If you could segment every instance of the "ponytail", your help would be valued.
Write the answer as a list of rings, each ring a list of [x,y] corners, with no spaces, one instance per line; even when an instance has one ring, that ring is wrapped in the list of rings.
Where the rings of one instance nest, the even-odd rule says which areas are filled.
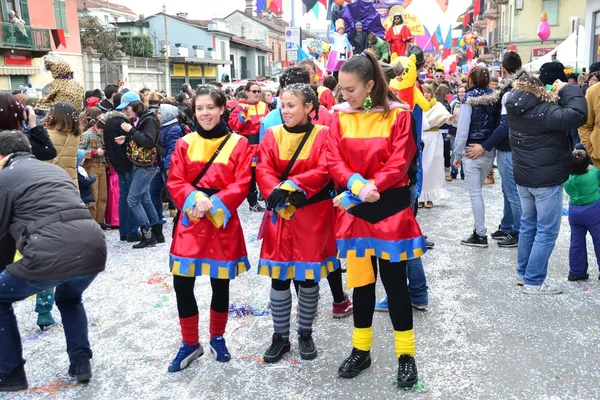
[[[344,63],[340,72],[355,74],[365,85],[371,80],[375,82],[370,94],[373,107],[381,106],[384,110],[384,119],[390,111],[389,101],[399,101],[397,97],[391,92],[378,61],[375,56],[368,52],[364,52],[359,55],[352,56],[349,60]]]

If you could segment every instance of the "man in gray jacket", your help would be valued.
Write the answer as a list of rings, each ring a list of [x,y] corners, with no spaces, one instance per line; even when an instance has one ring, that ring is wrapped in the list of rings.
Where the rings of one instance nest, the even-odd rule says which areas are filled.
[[[92,354],[88,338],[87,317],[82,302],[82,294],[100,272],[105,268],[107,251],[104,235],[98,224],[92,220],[88,209],[81,201],[78,191],[67,173],[59,167],[37,160],[31,153],[31,147],[25,135],[17,131],[2,131],[0,135],[0,240],[10,234],[16,247],[0,249],[0,360],[0,392],[24,390],[28,386],[25,373],[20,336],[12,304],[48,288],[56,287],[56,303],[61,314],[70,362],[69,375],[81,382],[88,381],[92,377],[90,361]]]

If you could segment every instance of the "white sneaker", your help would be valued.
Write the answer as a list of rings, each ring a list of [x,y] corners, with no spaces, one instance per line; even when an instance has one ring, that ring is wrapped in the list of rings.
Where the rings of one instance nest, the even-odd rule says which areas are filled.
[[[562,293],[562,289],[557,285],[544,282],[540,286],[534,285],[528,285],[526,284],[523,286],[522,293],[526,294],[537,295],[553,295]]]
[[[524,286],[524,283],[523,276],[521,276],[517,274],[516,277],[516,284],[519,286]]]

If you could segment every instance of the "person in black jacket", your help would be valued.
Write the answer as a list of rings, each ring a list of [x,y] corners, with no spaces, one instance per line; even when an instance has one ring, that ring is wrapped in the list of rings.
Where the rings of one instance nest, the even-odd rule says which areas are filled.
[[[368,48],[368,32],[363,30],[363,25],[361,21],[357,21],[355,24],[355,30],[353,30],[350,36],[350,42],[353,47],[353,54],[359,54]]]
[[[106,98],[101,101],[98,105],[98,108],[104,113],[114,110],[115,106],[115,101],[117,97],[119,89],[117,85],[113,84],[108,84],[104,89],[104,94]]]
[[[128,193],[133,179],[132,172],[133,165],[127,156],[126,150],[126,146],[118,145],[115,140],[118,137],[125,136],[126,132],[121,128],[121,124],[125,122],[130,123],[129,119],[125,114],[118,111],[111,111],[105,114],[105,121],[104,134],[106,153],[111,165],[117,173],[119,178],[119,226],[120,240],[130,242],[139,242],[143,239],[139,232],[139,226],[127,202]]]
[[[81,382],[89,380],[92,376],[90,361],[92,354],[88,337],[86,312],[82,304],[82,294],[100,272],[105,268],[107,253],[104,233],[96,222],[92,220],[88,209],[81,201],[79,194],[69,175],[60,167],[37,160],[30,152],[31,147],[25,135],[18,131],[1,131],[0,139],[0,239],[10,235],[14,244],[11,249],[1,249],[14,255],[17,250],[21,256],[0,265],[0,392],[25,390],[28,386],[19,332],[13,308],[13,304],[41,291],[56,287],[56,303],[61,313],[70,361],[69,375]]]
[[[127,202],[142,231],[142,240],[133,248],[142,248],[165,242],[161,224],[157,213],[152,203],[150,193],[150,183],[158,171],[158,161],[164,154],[160,138],[160,132],[161,126],[160,121],[155,113],[147,110],[146,106],[141,100],[138,94],[133,92],[128,92],[123,97],[121,103],[116,110],[124,110],[125,114],[131,119],[133,125],[127,122],[122,122],[121,127],[126,134],[115,139],[118,144],[123,145],[127,142],[128,154],[133,163],[132,176],[132,181],[127,198]],[[149,165],[143,162],[133,160],[133,151],[140,152],[145,150],[155,150],[154,162]]]
[[[93,175],[89,175],[83,166],[83,163],[85,159],[85,151],[80,149],[79,149],[77,153],[77,171],[80,196],[82,201],[89,207],[96,201],[92,193],[91,189],[91,185],[97,181],[97,177]]]
[[[503,216],[497,231],[491,234],[492,239],[498,240],[498,246],[505,248],[518,247],[518,236],[521,224],[521,204],[516,184],[514,179],[512,153],[509,138],[509,130],[508,119],[505,105],[512,88],[512,84],[522,65],[521,59],[518,53],[512,51],[505,54],[502,63],[502,71],[504,78],[499,88],[499,100],[502,102],[498,104],[500,115],[499,124],[489,138],[481,144],[472,144],[466,153],[467,157],[475,159],[483,155],[486,151],[490,152],[497,149],[497,156],[498,170],[502,178],[502,190],[504,202]]]
[[[513,89],[506,102],[506,108],[510,130],[510,143],[513,157],[514,175],[521,201],[522,213],[518,251],[517,284],[524,285],[523,294],[557,294],[563,292],[559,287],[546,281],[548,262],[560,230],[563,200],[563,183],[568,179],[571,169],[571,155],[572,149],[568,134],[568,129],[576,129],[587,121],[587,105],[582,92],[576,85],[571,85],[557,80],[554,84],[555,93],[546,89],[543,82],[532,76],[524,74],[513,83]]]

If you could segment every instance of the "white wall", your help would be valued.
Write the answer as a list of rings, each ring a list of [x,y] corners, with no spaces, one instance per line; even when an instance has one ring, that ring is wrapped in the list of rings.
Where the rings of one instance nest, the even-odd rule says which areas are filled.
[[[585,13],[585,48],[586,50],[584,60],[584,66],[589,68],[589,65],[595,62],[597,58],[597,49],[594,48],[594,35],[595,37],[594,26],[595,23],[594,18],[594,13],[600,12],[600,0],[588,0],[587,3]]]
[[[267,27],[239,13],[235,13],[226,19],[229,26],[229,32],[237,36],[242,36],[242,25],[244,28],[244,37],[249,40],[255,41],[259,40],[261,45],[268,46],[268,35],[269,31]]]
[[[117,22],[121,22],[134,21],[138,18],[135,16],[118,12],[112,10],[93,8],[88,9],[88,14],[97,18],[100,22],[102,24],[110,23],[115,22],[115,17],[117,18]]]

